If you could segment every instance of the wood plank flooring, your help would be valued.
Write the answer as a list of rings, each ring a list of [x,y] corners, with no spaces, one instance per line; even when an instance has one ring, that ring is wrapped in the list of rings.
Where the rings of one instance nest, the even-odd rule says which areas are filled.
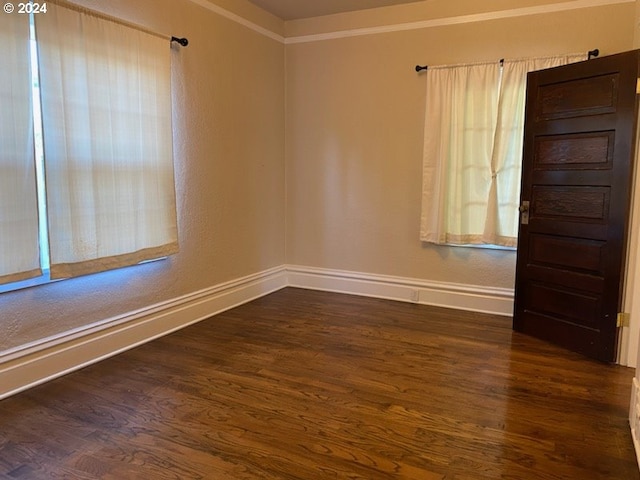
[[[640,479],[627,418],[633,370],[597,363],[512,331],[508,318],[374,299],[288,288],[103,362],[0,402],[0,479],[352,479],[485,480],[489,479],[582,480],[600,479],[633,480]]]

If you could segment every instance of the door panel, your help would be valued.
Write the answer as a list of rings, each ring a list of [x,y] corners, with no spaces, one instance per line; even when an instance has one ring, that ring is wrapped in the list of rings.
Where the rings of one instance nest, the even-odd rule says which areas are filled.
[[[573,170],[612,169],[614,137],[615,132],[607,131],[605,132],[593,132],[574,135],[570,134],[551,136],[541,136],[536,139],[536,148],[533,167],[537,170]]]
[[[591,328],[598,328],[598,319],[601,313],[601,299],[598,293],[590,293],[583,290],[573,289],[548,282],[544,283],[531,282],[526,294],[525,309],[530,312],[541,315],[554,316],[560,320]]]
[[[523,207],[518,244],[514,329],[555,343],[604,361],[615,360],[617,335],[616,318],[620,307],[634,147],[636,112],[636,83],[638,76],[639,52],[634,51],[528,74],[528,81],[521,199]]]
[[[531,234],[528,264],[532,266],[559,268],[578,272],[584,274],[601,277],[604,273],[603,252],[606,243],[602,241],[538,234]]]
[[[536,186],[532,187],[530,221],[549,219],[588,223],[603,224],[607,222],[610,199],[610,187],[576,186],[546,186]]]
[[[615,73],[607,75],[595,75],[585,78],[572,79],[540,86],[537,97],[538,101],[537,120],[548,120],[596,115],[616,112],[617,96],[619,88],[619,75]]]

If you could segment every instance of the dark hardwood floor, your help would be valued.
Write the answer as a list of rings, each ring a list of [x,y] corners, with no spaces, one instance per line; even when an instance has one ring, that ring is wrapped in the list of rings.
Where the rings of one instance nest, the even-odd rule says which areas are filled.
[[[633,369],[600,364],[512,331],[509,318],[394,302],[289,288],[232,310],[181,331],[0,402],[0,479],[365,479],[474,480],[497,479],[605,479],[633,480],[640,479],[627,418]]]

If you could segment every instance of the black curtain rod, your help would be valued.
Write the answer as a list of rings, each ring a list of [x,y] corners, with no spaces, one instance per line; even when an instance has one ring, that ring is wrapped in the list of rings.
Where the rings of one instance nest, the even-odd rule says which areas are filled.
[[[187,38],[180,38],[173,36],[171,38],[171,42],[176,42],[180,44],[180,45],[184,47],[188,46],[189,42]]]
[[[80,6],[68,0],[51,0],[52,3],[63,8],[88,15],[120,25],[130,28],[165,39],[170,39],[170,43],[176,42],[185,47],[189,44],[188,39],[171,36],[148,29],[138,24],[126,21],[120,18],[116,17],[94,10]]]
[[[599,50],[598,48],[588,51],[588,60],[595,58],[599,56]],[[428,66],[429,65],[425,66],[416,65],[415,67],[415,71],[418,72],[425,70],[428,70]],[[504,63],[504,59],[500,59],[500,64],[503,65]]]

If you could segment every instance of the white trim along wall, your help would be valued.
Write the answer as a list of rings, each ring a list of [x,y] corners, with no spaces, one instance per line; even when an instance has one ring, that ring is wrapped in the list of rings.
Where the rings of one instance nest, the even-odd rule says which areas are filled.
[[[288,286],[336,292],[482,312],[487,312],[510,316],[513,308],[513,291],[508,289],[431,282],[415,279],[295,266],[280,266],[163,303],[99,322],[0,353],[0,400],[30,388],[138,346]]]
[[[511,316],[513,305],[513,290],[431,282],[415,279],[295,266],[282,266],[139,311],[98,323],[51,338],[0,353],[0,399],[30,387],[113,355],[287,286],[324,290],[442,306]],[[485,21],[498,18],[507,18],[634,2],[636,0],[576,0],[533,7],[510,9],[494,12],[340,31],[322,34],[286,38],[206,0],[188,0],[198,5],[280,43],[291,44],[362,35]],[[629,343],[629,328],[624,328],[622,334],[621,353],[617,363],[634,367],[637,353],[637,341]]]
[[[117,317],[108,319],[0,353],[0,400],[47,381],[64,375],[213,316],[224,311],[289,286],[367,296],[510,316],[513,309],[513,290],[480,286],[426,281],[418,279],[290,265],[277,267]],[[508,9],[493,12],[376,26],[358,27],[324,33],[286,37],[206,0],[188,0],[195,4],[281,44],[288,45],[367,35],[420,29],[542,14],[619,4],[633,3],[637,0],[574,0],[540,6]],[[625,328],[622,334],[622,346],[619,364],[635,367],[638,346],[637,333],[639,328],[636,314],[632,315],[632,329]],[[638,380],[634,379],[630,416],[634,442],[640,461],[640,390]]]

